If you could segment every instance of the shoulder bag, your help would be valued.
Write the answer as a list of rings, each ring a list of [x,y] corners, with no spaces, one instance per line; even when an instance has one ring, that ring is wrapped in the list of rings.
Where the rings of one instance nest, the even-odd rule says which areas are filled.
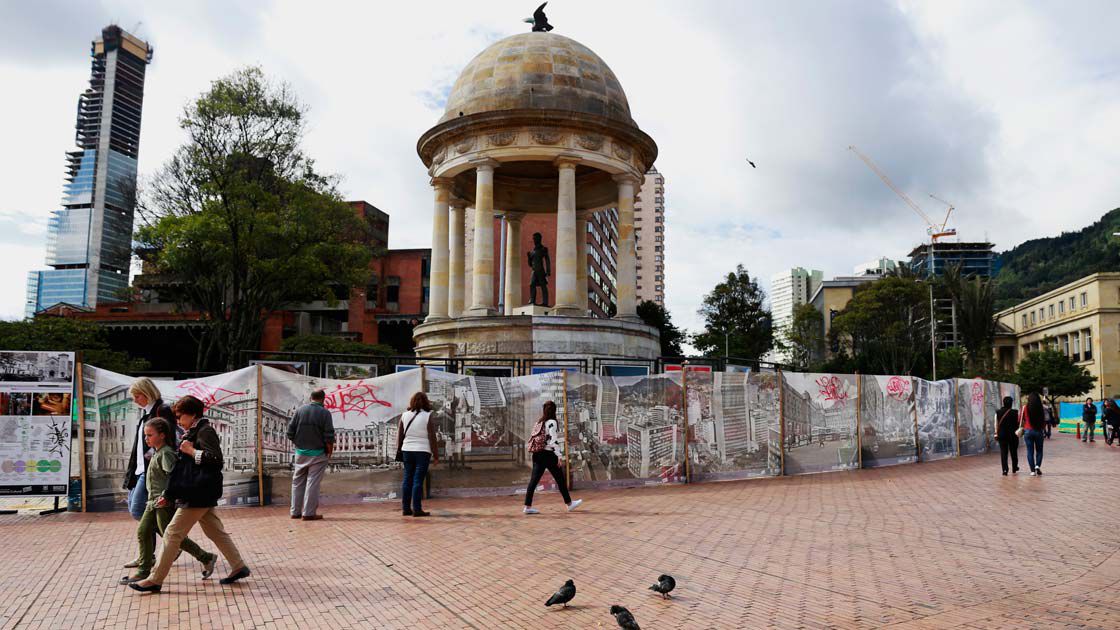
[[[409,421],[400,435],[398,441],[398,446],[395,457],[395,461],[399,462],[403,462],[403,442],[413,421],[414,421],[419,414],[419,412],[412,412],[413,416]]]

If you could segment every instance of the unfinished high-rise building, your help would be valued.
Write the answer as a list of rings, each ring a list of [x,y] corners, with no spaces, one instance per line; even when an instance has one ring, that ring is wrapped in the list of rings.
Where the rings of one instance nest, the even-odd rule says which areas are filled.
[[[29,273],[26,312],[29,316],[59,303],[92,308],[101,302],[116,301],[128,287],[142,107],[146,67],[151,61],[153,51],[149,44],[112,25],[103,29],[100,38],[92,42],[90,86],[77,100],[76,149],[67,152],[67,174],[61,209],[54,211],[49,219],[46,264],[50,269]]]

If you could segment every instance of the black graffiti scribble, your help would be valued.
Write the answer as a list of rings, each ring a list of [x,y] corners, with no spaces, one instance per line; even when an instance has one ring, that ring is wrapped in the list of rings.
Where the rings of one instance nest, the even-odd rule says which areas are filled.
[[[69,437],[62,422],[52,418],[50,426],[48,430],[48,452],[59,457],[63,457],[70,447],[69,442]]]

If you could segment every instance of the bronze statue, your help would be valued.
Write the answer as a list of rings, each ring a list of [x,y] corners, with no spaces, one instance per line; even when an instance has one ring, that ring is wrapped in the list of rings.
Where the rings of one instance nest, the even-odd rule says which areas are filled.
[[[525,18],[524,21],[533,25],[532,32],[548,32],[553,30],[553,26],[548,23],[547,17],[544,12],[544,7],[548,4],[545,2],[538,7],[534,13],[532,18]]]
[[[536,294],[537,287],[541,289],[543,299],[540,306],[548,306],[548,278],[551,273],[551,264],[548,249],[542,243],[542,236],[539,232],[532,235],[534,247],[527,255],[528,263],[531,270],[530,283],[530,301],[531,305],[537,305]]]

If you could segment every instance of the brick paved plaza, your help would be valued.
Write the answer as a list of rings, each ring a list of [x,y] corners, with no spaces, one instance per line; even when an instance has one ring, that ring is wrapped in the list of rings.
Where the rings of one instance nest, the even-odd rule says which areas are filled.
[[[539,495],[540,516],[522,516],[517,498],[432,500],[432,519],[401,518],[394,504],[326,506],[326,520],[308,523],[288,520],[285,507],[222,509],[221,514],[254,572],[252,578],[230,588],[198,579],[197,565],[184,556],[174,567],[162,594],[142,597],[114,583],[127,571],[120,566],[135,555],[134,523],[125,513],[0,516],[2,570],[0,617],[4,627],[121,627],[614,628],[606,609],[615,602],[629,607],[644,628],[827,628],[831,627],[1120,628],[1120,500],[1115,485],[1120,465],[1120,449],[1061,436],[1046,444],[1045,476],[1000,477],[997,455],[853,472],[766,480],[582,493],[586,509],[566,515],[556,494]],[[546,610],[542,602],[569,576],[575,580],[579,594],[568,610]],[[676,598],[665,602],[645,588],[663,571],[678,577]]]

